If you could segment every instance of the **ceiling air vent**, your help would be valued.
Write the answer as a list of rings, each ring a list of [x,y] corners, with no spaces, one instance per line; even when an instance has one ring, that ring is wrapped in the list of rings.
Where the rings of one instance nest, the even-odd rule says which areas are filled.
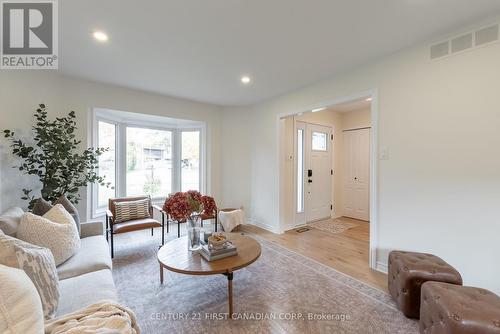
[[[493,26],[492,26],[479,30],[475,32],[475,46],[479,46],[493,42],[498,41],[499,37],[499,25],[497,24]]]
[[[449,53],[449,42],[447,41],[445,42],[444,42],[431,46],[431,59],[435,59],[443,57],[448,55]]]
[[[474,34],[470,33],[465,35],[455,38],[451,40],[451,52],[454,53],[460,52],[466,50],[473,47],[473,35]]]
[[[496,42],[500,41],[500,26],[498,23],[491,26],[485,27],[475,31],[470,32],[430,46],[430,58],[433,60],[457,54],[467,50],[473,49]]]

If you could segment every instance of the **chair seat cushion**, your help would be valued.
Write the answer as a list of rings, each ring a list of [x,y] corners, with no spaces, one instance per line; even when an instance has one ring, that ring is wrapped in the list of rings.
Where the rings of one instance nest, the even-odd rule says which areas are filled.
[[[105,300],[117,301],[116,291],[112,275],[111,270],[105,269],[62,280],[59,283],[60,296],[59,305],[57,312],[57,316],[59,316],[70,313],[89,305]]]
[[[81,275],[91,272],[106,269],[112,269],[112,263],[107,242],[103,236],[94,236],[81,239],[81,248],[75,255],[59,266],[57,268],[59,279],[64,279]]]
[[[150,218],[143,218],[145,219],[140,219],[132,220],[120,223],[117,223],[113,224],[113,229],[114,233],[123,233],[133,231],[150,228],[161,227],[161,223],[154,219]]]
[[[500,333],[500,297],[490,291],[480,288],[461,286],[438,282],[426,282],[422,287],[422,302],[420,312],[420,333],[429,334],[471,334],[473,333],[496,334]]]

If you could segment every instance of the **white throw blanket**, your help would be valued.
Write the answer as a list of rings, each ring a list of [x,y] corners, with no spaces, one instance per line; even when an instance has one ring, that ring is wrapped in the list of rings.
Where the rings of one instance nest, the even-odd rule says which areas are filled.
[[[230,232],[235,228],[240,225],[242,225],[246,223],[245,215],[244,211],[240,209],[236,210],[227,212],[221,211],[219,213],[219,219],[222,226],[225,232]]]
[[[131,310],[112,301],[102,301],[61,317],[45,322],[45,334],[88,334],[92,333],[105,334],[140,334],[140,330],[137,324],[136,318],[134,314]]]

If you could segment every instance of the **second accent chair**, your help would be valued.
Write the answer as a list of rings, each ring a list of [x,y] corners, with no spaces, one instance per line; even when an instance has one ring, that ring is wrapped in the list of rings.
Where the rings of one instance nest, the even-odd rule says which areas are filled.
[[[106,211],[106,238],[109,242],[110,237],[111,251],[111,256],[114,257],[114,234],[124,233],[146,229],[151,229],[151,235],[153,235],[153,229],[157,227],[162,227],[162,246],[164,243],[164,218],[161,223],[153,218],[153,208],[161,210],[159,207],[152,205],[150,196],[140,196],[138,197],[114,198],[109,199],[108,208]]]

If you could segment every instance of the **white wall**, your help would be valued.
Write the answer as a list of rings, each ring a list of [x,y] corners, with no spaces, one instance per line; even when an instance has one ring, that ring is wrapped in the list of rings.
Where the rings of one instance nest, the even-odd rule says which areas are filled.
[[[77,116],[78,130],[77,136],[85,143],[90,143],[88,134],[89,112],[95,107],[172,117],[207,122],[207,150],[210,154],[207,158],[208,173],[207,187],[216,198],[220,198],[222,193],[220,186],[221,174],[221,147],[220,138],[222,114],[220,107],[174,98],[103,84],[62,76],[52,71],[0,71],[0,129],[11,129],[28,138],[32,135],[30,129],[33,123],[33,113],[39,103],[43,103],[47,105],[50,117],[65,115],[71,110],[75,111]],[[8,142],[2,137],[0,141],[0,211],[14,205],[26,206],[26,202],[20,200],[22,188],[36,184],[34,179],[24,176],[18,171],[10,167],[16,162],[8,147]],[[79,206],[79,210],[84,218],[87,216],[87,203],[86,192],[83,192],[83,199]]]
[[[388,147],[390,159],[378,161],[378,245],[377,260],[386,265],[388,250],[403,249],[435,253],[451,263],[462,273],[466,284],[481,286],[500,293],[500,267],[497,262],[500,251],[500,157],[498,150],[500,143],[500,44],[495,44],[438,61],[429,62],[429,48],[430,43],[402,51],[383,60],[255,106],[247,107],[247,115],[255,125],[250,142],[230,143],[251,154],[251,170],[241,170],[238,177],[251,179],[251,197],[252,217],[264,224],[279,230],[278,163],[278,114],[309,109],[323,101],[329,101],[376,88],[379,95],[379,146]],[[229,198],[240,190],[229,185],[224,191],[224,197]],[[234,117],[245,114],[239,109]],[[228,107],[224,114],[232,112]]]
[[[371,112],[370,108],[363,108],[365,109],[355,110],[341,114],[341,122],[342,130],[356,129],[360,128],[369,127],[371,126]]]
[[[250,115],[244,110],[233,109],[230,113],[223,113],[221,139],[223,160],[221,160],[221,177],[222,197],[220,207],[225,208],[236,208],[243,207],[249,218],[251,211],[251,155],[250,148],[252,144],[251,140],[254,136],[258,136],[258,129],[254,129]]]

